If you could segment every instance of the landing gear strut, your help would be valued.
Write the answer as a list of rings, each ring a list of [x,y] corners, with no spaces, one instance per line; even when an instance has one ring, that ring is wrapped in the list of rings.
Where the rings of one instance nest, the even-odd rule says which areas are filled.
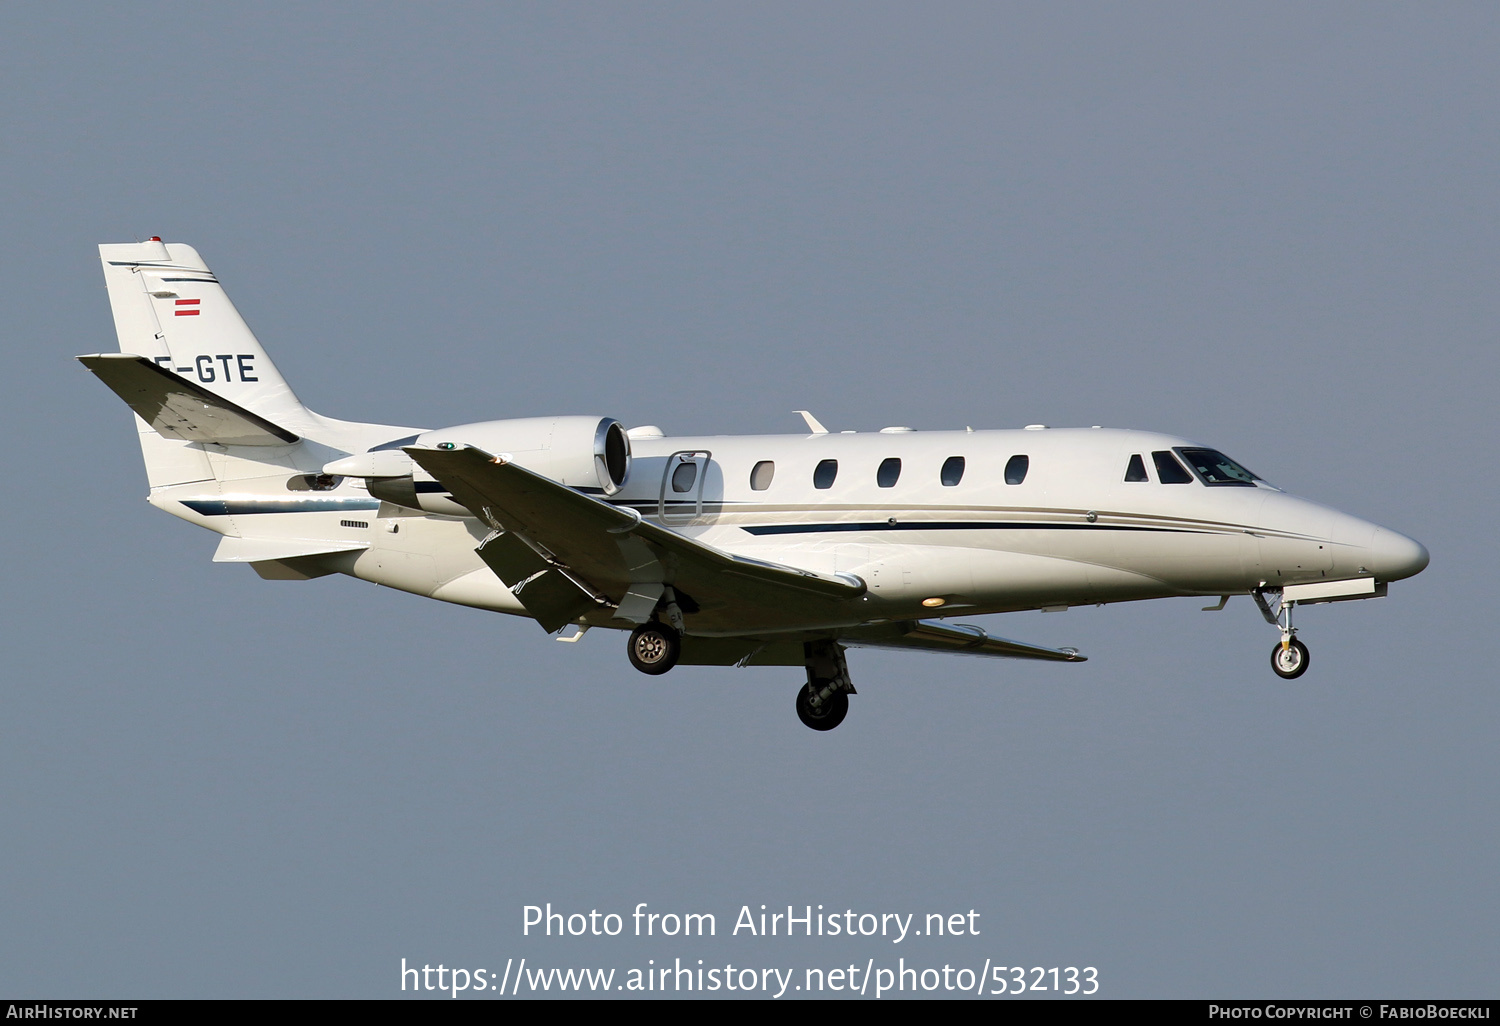
[[[675,666],[681,653],[681,636],[676,628],[658,621],[651,621],[636,627],[629,638],[627,650],[629,660],[636,669],[650,675],[664,674]]]
[[[808,681],[798,692],[796,706],[798,717],[806,726],[819,731],[832,730],[843,721],[848,711],[848,696],[856,692],[850,679],[843,647],[830,640],[804,643],[804,649]]]
[[[1282,638],[1271,654],[1271,664],[1274,672],[1285,680],[1299,678],[1307,669],[1310,663],[1310,655],[1306,646],[1296,638],[1297,630],[1293,625],[1293,609],[1296,602],[1283,600],[1279,594],[1274,594],[1275,608],[1267,600],[1266,593],[1258,589],[1252,594],[1266,621],[1281,630]]]

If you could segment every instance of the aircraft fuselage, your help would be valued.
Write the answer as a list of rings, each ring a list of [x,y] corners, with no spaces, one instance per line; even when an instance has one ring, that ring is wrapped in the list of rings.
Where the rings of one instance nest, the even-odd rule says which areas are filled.
[[[1126,429],[1050,429],[635,438],[630,476],[609,501],[709,545],[745,556],[864,580],[869,591],[849,607],[847,624],[871,619],[989,613],[1191,595],[1240,594],[1292,584],[1370,577],[1383,583],[1409,576],[1426,564],[1425,549],[1404,536],[1257,481],[1209,484],[1189,468],[1178,450],[1203,448],[1181,438]],[[707,608],[686,617],[690,632],[731,634],[809,626],[801,623],[747,623],[739,613],[722,619]],[[357,575],[400,588],[411,581],[406,569],[380,557],[379,531]],[[470,532],[433,532],[433,558],[450,542],[472,552]],[[1163,482],[1156,453],[1166,453],[1186,471],[1178,483]],[[496,595],[489,608],[525,614],[514,600]],[[434,577],[424,577],[416,590],[446,598]],[[1140,461],[1143,480],[1125,480],[1133,456]],[[410,553],[414,538],[384,535]]]

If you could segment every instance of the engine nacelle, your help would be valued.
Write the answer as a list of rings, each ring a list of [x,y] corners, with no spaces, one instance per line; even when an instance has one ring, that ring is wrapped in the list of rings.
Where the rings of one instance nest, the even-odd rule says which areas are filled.
[[[629,438],[619,422],[609,418],[575,416],[501,420],[453,426],[389,442],[370,451],[328,463],[323,469],[326,474],[363,478],[372,496],[395,504],[442,515],[469,516],[471,512],[448,495],[447,490],[401,451],[406,446],[435,448],[473,446],[495,454],[503,453],[522,467],[583,492],[613,495],[628,478],[631,459]]]

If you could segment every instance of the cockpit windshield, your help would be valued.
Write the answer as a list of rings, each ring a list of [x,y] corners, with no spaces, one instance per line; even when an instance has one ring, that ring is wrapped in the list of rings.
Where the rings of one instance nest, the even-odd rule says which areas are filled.
[[[1207,485],[1254,486],[1259,477],[1218,451],[1205,448],[1178,447],[1175,451],[1183,457]]]

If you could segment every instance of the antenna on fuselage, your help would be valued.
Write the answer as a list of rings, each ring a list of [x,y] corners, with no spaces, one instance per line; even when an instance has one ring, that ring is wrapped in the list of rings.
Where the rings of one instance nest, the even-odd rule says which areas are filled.
[[[793,412],[798,414],[803,418],[809,429],[814,434],[826,434],[831,432],[815,418],[812,413],[806,410],[798,410]]]

